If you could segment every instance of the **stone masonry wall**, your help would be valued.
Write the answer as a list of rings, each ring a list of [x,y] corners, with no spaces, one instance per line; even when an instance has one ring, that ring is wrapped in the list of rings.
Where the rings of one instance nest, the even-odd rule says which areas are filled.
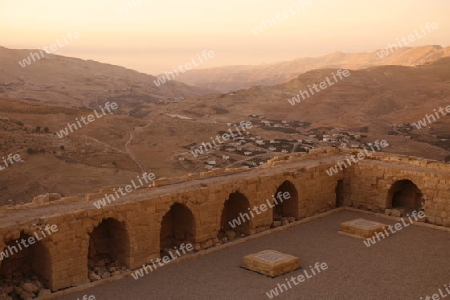
[[[345,172],[345,181],[346,186],[345,199],[345,205],[357,208],[366,209],[378,212],[383,212],[393,206],[389,196],[389,191],[394,184],[400,181],[408,180],[415,184],[422,194],[422,198],[421,209],[425,212],[427,222],[436,225],[450,227],[450,165],[440,164],[424,159],[405,157],[395,157],[383,155],[378,155],[360,162]]]
[[[399,158],[396,162],[383,155],[373,156],[331,176],[325,172],[343,156],[335,150],[327,150],[322,152],[296,160],[287,158],[273,160],[271,166],[242,173],[196,180],[193,187],[181,189],[172,186],[154,187],[138,192],[134,196],[98,209],[93,206],[91,201],[81,201],[52,206],[47,206],[14,212],[4,216],[0,221],[0,250],[4,250],[8,242],[18,239],[21,233],[30,235],[46,224],[58,226],[58,231],[40,242],[40,250],[33,252],[42,260],[36,270],[44,283],[53,291],[89,282],[88,258],[91,235],[95,228],[108,219],[113,219],[115,228],[120,228],[122,235],[120,239],[121,249],[114,254],[129,269],[136,269],[160,256],[160,240],[161,224],[164,217],[175,203],[183,204],[192,214],[195,225],[193,240],[195,250],[210,248],[219,243],[218,234],[221,228],[221,218],[224,205],[231,194],[238,193],[244,196],[250,208],[264,204],[268,200],[272,203],[272,196],[285,181],[290,182],[295,188],[298,198],[298,218],[304,218],[336,207],[336,189],[338,182],[343,180],[344,205],[383,212],[388,206],[386,199],[389,188],[398,180],[408,179],[415,183],[421,191],[425,200],[424,207],[428,222],[439,225],[450,226],[450,168],[442,164],[414,159]],[[270,229],[273,224],[272,208],[267,210],[248,221],[251,234]],[[151,194],[159,189],[173,192]]]

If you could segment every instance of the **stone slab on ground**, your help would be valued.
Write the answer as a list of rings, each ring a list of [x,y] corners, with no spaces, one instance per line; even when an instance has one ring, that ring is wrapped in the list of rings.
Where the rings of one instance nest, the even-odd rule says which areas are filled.
[[[367,220],[362,218],[357,219],[341,223],[339,232],[353,237],[364,238],[368,238],[372,237],[375,233],[379,232],[383,232],[388,226],[388,225],[381,223]]]
[[[261,274],[270,276],[275,277],[295,270],[300,268],[300,262],[299,258],[291,255],[282,253],[274,250],[265,250],[260,252],[253,254],[248,255],[244,257],[241,266],[246,269],[257,272]]]

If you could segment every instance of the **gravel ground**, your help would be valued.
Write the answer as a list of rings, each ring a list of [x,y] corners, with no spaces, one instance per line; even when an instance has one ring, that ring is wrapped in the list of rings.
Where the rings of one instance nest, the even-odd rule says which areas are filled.
[[[166,266],[136,280],[131,277],[60,298],[58,299],[82,299],[83,295],[93,295],[98,299],[130,300],[139,299],[163,299],[237,300],[270,299],[265,293],[275,288],[278,283],[285,283],[285,279],[304,274],[302,269],[274,278],[264,276],[238,267],[243,256],[263,250],[272,249],[299,257],[304,269],[309,270],[309,266],[319,262],[327,263],[328,269],[301,283],[282,293],[273,299],[346,299],[416,299],[437,293],[438,289],[450,284],[450,233],[419,226],[409,226],[368,248],[364,245],[363,240],[338,234],[339,223],[360,217],[393,225],[397,222],[349,211],[341,211],[319,219],[224,249],[187,261]]]

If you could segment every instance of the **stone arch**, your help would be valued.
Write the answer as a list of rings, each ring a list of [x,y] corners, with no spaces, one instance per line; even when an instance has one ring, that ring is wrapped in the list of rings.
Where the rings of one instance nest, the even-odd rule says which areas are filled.
[[[225,237],[229,240],[239,237],[243,234],[248,236],[250,233],[250,228],[252,228],[252,219],[255,214],[252,215],[249,210],[250,206],[248,198],[243,194],[239,192],[235,192],[230,194],[227,200],[223,204],[220,222],[220,229],[218,233],[218,238],[223,241]]]
[[[106,218],[92,230],[89,240],[88,255],[88,268],[90,272],[89,277],[91,281],[99,280],[98,276],[104,278],[107,272],[111,273],[130,267],[130,240],[128,231],[125,223],[112,218]]]
[[[401,209],[410,210],[417,210],[422,208],[422,202],[423,196],[421,190],[411,180],[406,179],[395,182],[388,191],[386,203],[387,208]]]
[[[15,286],[21,286],[25,280],[32,283],[33,287],[39,288],[32,292],[36,297],[41,289],[52,289],[52,257],[47,243],[41,240],[48,236],[47,231],[43,230],[37,230],[29,235],[21,230],[19,238],[15,239],[10,239],[2,250],[3,252],[2,259],[0,262],[0,286],[5,291],[12,290],[8,294],[14,299],[21,299],[27,295],[32,296],[28,293],[20,296],[10,287]],[[5,256],[6,252],[8,257]]]
[[[176,203],[171,206],[169,210],[162,219],[160,233],[160,248],[161,256],[166,256],[170,249],[174,249],[184,243],[185,245],[189,243],[194,245],[196,241],[196,224],[194,214],[185,204]]]
[[[286,180],[279,186],[273,196],[275,199],[270,200],[273,207],[273,222],[282,221],[287,218],[293,218],[298,221],[299,215],[299,210],[298,212],[299,203],[298,192],[294,184],[288,180]]]

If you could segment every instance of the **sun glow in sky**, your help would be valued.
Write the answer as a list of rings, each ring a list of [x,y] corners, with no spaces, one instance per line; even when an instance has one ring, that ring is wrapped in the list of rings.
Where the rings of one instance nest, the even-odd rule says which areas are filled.
[[[385,47],[403,36],[407,36],[427,23],[438,23],[439,29],[414,42],[410,46],[435,45],[450,46],[450,17],[450,0],[310,0],[310,6],[307,0],[231,0],[218,2],[209,0],[89,0],[66,1],[54,0],[0,0],[0,46],[11,48],[36,48],[50,45],[70,32],[78,31],[81,37],[54,53],[120,65],[147,73],[156,74],[172,69],[173,65],[184,64],[204,50],[213,50],[216,56],[200,68],[230,65],[257,64],[274,62],[308,56],[318,56],[337,51],[349,52],[372,51]],[[266,27],[256,35],[251,31],[266,19]]]

